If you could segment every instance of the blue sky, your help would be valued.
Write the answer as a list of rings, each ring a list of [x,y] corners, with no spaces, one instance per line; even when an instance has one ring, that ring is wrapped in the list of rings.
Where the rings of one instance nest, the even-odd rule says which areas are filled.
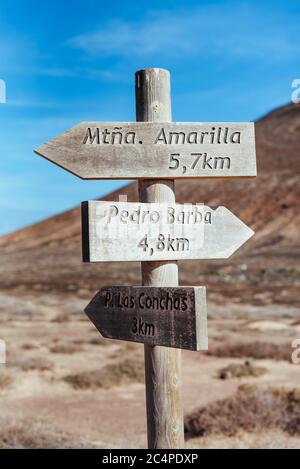
[[[80,201],[98,197],[121,185],[125,181],[83,181],[34,154],[32,149],[83,120],[122,121],[135,121],[134,96],[134,71],[146,67],[162,67],[171,70],[172,87],[173,121],[252,121],[274,108],[290,101],[292,80],[300,77],[300,43],[299,39],[300,3],[291,1],[162,1],[140,2],[79,0],[58,1],[14,0],[0,0],[0,79],[5,80],[7,89],[7,103],[0,105],[0,235],[77,205]]]

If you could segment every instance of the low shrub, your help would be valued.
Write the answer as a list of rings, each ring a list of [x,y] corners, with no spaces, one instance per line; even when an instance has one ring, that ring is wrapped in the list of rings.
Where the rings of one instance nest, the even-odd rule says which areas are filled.
[[[213,345],[206,353],[207,355],[219,357],[242,358],[265,359],[291,361],[291,343],[277,344],[269,342],[254,341],[250,342],[223,343],[220,345]]]
[[[246,377],[259,377],[266,373],[267,369],[263,367],[256,366],[250,361],[245,361],[245,363],[239,364],[231,364],[219,370],[218,374],[218,378],[221,379],[241,378]]]
[[[140,383],[144,381],[144,366],[142,361],[134,359],[126,359],[121,362],[114,364],[109,364],[99,370],[95,370],[72,374],[65,376],[63,379],[75,389],[103,388],[107,389],[124,384],[136,383]]]
[[[231,397],[217,401],[197,410],[185,417],[185,432],[187,437],[205,436],[213,434],[219,434],[227,436],[235,436],[239,431],[254,432],[260,432],[274,428],[279,429],[291,435],[300,435],[300,389],[295,389],[289,390],[282,388],[276,388],[260,389],[256,386],[247,384],[239,387],[237,392]]]

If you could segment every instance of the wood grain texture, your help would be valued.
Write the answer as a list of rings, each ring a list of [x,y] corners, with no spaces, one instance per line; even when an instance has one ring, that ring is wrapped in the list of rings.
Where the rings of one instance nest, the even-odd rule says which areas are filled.
[[[83,179],[126,179],[155,178],[202,178],[252,177],[256,176],[256,161],[254,123],[170,123],[166,122],[167,114],[166,109],[159,108],[159,112],[163,111],[164,121],[127,123],[123,122],[83,122],[38,148],[34,152]],[[153,116],[156,111],[156,103],[150,108]]]
[[[181,350],[156,346],[144,345],[147,421],[148,447],[155,449],[169,449],[184,448],[183,408],[182,395]],[[145,69],[136,73],[136,115],[138,121],[166,122],[171,121],[170,75],[168,71],[161,69]],[[146,286],[178,287],[178,269],[176,261],[170,262],[142,262],[141,266],[142,272],[142,284]],[[160,202],[175,203],[174,180],[146,180],[139,182],[139,198],[141,202]]]
[[[90,201],[82,204],[83,235],[83,259],[88,262],[113,261],[147,261],[191,259],[208,259],[227,258],[231,255],[255,233],[227,209],[221,206],[217,207],[201,205],[165,203],[141,203]],[[170,191],[169,186],[160,183],[155,185],[153,199],[158,199],[157,195],[164,191]],[[148,182],[143,184],[143,198],[147,196],[152,184]]]
[[[110,286],[101,288],[85,309],[85,313],[104,337],[109,338],[177,348],[197,351],[207,349],[207,327],[206,294],[205,287],[181,287],[175,288],[119,286]]]

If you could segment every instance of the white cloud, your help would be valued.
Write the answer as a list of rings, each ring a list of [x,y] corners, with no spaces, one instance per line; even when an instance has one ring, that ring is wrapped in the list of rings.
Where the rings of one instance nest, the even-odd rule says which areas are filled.
[[[276,2],[271,12],[268,6],[256,6],[242,3],[229,2],[221,5],[207,5],[195,8],[153,12],[136,21],[113,20],[95,30],[72,38],[67,42],[70,46],[81,50],[90,57],[98,57],[113,56],[129,59],[156,56],[157,58],[164,57],[173,57],[184,60],[188,57],[198,56],[198,60],[205,60],[208,55],[221,57],[226,56],[254,58],[269,60],[275,60],[293,57],[299,53],[300,45],[297,39],[298,33],[299,15],[287,15],[276,8]]]

